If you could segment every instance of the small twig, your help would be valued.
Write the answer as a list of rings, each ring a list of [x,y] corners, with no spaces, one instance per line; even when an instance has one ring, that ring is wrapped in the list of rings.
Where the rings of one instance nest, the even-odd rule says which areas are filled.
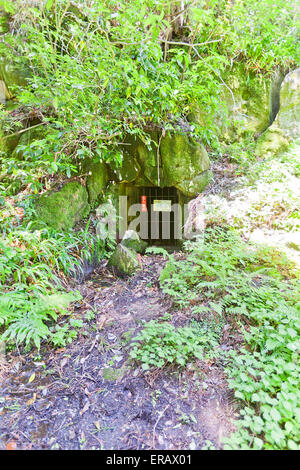
[[[153,431],[153,440],[152,445],[153,443],[152,447],[154,448],[155,442],[155,434],[156,428],[160,420],[170,405],[167,405],[164,410],[160,413],[158,418],[154,426]]]
[[[103,442],[92,433],[89,431],[88,432],[92,437],[93,438],[100,444],[101,448],[103,448]]]
[[[6,139],[12,137],[16,135],[18,135],[31,130],[32,129],[33,129],[39,126],[47,124],[47,122],[43,122],[38,124],[37,124],[28,128],[23,129],[12,134],[2,137],[2,139]]]
[[[170,41],[161,39],[160,42],[163,42],[169,44],[175,45],[179,45],[191,47],[197,47],[205,45],[212,43],[219,42],[223,39],[221,38],[219,39],[213,40],[200,43],[195,43],[195,44],[187,42],[182,42]]]

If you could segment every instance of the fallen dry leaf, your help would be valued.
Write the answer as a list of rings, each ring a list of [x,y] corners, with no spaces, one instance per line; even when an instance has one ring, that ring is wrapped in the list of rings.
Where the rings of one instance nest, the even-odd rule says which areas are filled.
[[[30,377],[28,381],[28,383],[31,383],[35,378],[35,373],[33,373]]]
[[[100,331],[103,327],[103,326],[105,323],[107,319],[108,318],[104,315],[101,315],[98,320],[97,323],[97,327]]]
[[[81,416],[89,409],[90,405],[89,401],[88,403],[87,401],[86,403],[80,412],[80,416]]]
[[[25,403],[29,406],[30,406],[36,401],[36,397],[37,397],[36,393],[34,393],[31,399],[30,399]]]

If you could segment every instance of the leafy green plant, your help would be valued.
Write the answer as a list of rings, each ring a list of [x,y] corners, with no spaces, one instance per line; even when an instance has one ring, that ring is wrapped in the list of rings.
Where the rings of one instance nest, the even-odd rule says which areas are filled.
[[[153,320],[146,324],[142,331],[132,340],[129,355],[131,359],[141,362],[143,370],[147,370],[153,367],[163,368],[167,365],[175,365],[184,366],[190,359],[197,358],[201,359],[207,354],[212,354],[211,348],[219,343],[206,332],[204,333],[201,329],[194,326],[190,326],[176,328],[171,324],[167,322],[160,323]]]
[[[7,341],[14,342],[18,344],[24,343],[27,348],[32,342],[40,350],[41,340],[50,340],[57,346],[57,335],[53,334],[49,326],[54,319],[55,322],[58,318],[58,313],[65,314],[67,306],[75,300],[79,300],[81,296],[74,293],[59,293],[47,295],[39,295],[31,296],[24,292],[8,292],[1,295],[0,300],[0,325],[6,326],[6,330],[0,337],[1,341]]]
[[[7,232],[0,234],[0,323],[2,331],[1,340],[11,343],[24,344],[27,348],[32,344],[39,348],[43,339],[49,341],[56,345],[62,345],[78,335],[74,329],[82,327],[82,320],[71,319],[67,325],[53,327],[62,315],[66,314],[68,305],[81,298],[77,292],[65,292],[65,286],[66,276],[77,276],[83,269],[85,263],[93,262],[106,255],[105,246],[101,240],[96,240],[87,229],[76,232],[62,233],[46,228],[38,230],[31,230],[31,224],[18,226]]]
[[[173,297],[177,304],[184,306],[197,302],[194,312],[198,313],[210,311],[218,314],[229,322],[234,322],[244,337],[244,346],[239,350],[231,350],[227,356],[227,369],[230,387],[234,389],[236,398],[245,402],[237,424],[238,430],[226,442],[226,448],[283,449],[298,449],[300,431],[299,424],[299,368],[298,363],[300,322],[299,318],[300,298],[299,279],[289,260],[274,250],[274,257],[270,246],[264,249],[244,242],[237,233],[230,229],[208,229],[204,243],[190,242],[187,245],[188,252],[185,260],[181,260],[173,271],[168,266],[169,262],[173,266],[172,260],[167,263],[161,283],[163,290]],[[295,278],[290,279],[294,271]]]
[[[70,176],[81,171],[81,163],[92,154],[94,161],[113,161],[118,166],[123,160],[118,145],[126,135],[138,136],[150,145],[149,130],[182,130],[183,121],[185,131],[209,144],[217,142],[217,125],[216,116],[225,114],[221,94],[224,83],[221,73],[242,59],[250,70],[268,72],[280,67],[286,69],[296,66],[299,62],[293,1],[265,0],[260,2],[245,0],[237,2],[219,1],[188,3],[182,13],[178,1],[147,0],[115,1],[74,2],[62,0],[47,1],[36,4],[16,0],[15,2],[4,1],[3,6],[9,15],[9,24],[3,38],[1,53],[8,62],[12,60],[29,71],[27,83],[16,90],[20,106],[13,113],[1,111],[4,132],[21,139],[14,155],[8,154],[3,161],[9,184],[16,178],[22,186],[30,183],[36,191],[42,186],[44,177],[57,172]],[[36,133],[29,143],[22,140],[25,125]],[[202,119],[201,125],[193,116],[194,103],[200,104]]]

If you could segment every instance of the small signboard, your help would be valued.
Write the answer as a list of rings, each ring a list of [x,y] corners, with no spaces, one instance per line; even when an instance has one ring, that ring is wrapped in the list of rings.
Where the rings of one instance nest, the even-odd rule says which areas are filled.
[[[153,210],[156,212],[171,212],[171,200],[154,200],[153,203]]]
[[[143,212],[147,212],[147,196],[143,195],[141,197],[141,211]]]

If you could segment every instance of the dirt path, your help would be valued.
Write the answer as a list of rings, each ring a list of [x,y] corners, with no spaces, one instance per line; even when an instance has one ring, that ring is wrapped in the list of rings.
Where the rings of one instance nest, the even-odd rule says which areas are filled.
[[[186,324],[187,320],[183,313],[175,311],[170,301],[160,291],[157,279],[164,262],[161,256],[150,257],[146,256],[142,258],[143,269],[130,279],[119,279],[105,268],[97,270],[91,279],[79,287],[85,301],[77,307],[76,315],[81,319],[87,310],[92,309],[96,312],[95,318],[85,323],[79,338],[70,345],[55,352],[50,347],[44,350],[38,358],[35,353],[19,354],[15,351],[8,356],[9,372],[0,387],[0,448],[13,447],[24,449],[200,449],[210,441],[215,448],[221,448],[221,438],[232,431],[234,410],[231,393],[228,389],[223,371],[222,360],[205,362],[198,361],[182,370],[174,369],[154,372],[147,376],[139,368],[128,363],[128,337],[135,334],[141,327],[142,321],[158,318],[167,312],[172,313],[174,325]],[[226,348],[226,342],[220,346]]]

